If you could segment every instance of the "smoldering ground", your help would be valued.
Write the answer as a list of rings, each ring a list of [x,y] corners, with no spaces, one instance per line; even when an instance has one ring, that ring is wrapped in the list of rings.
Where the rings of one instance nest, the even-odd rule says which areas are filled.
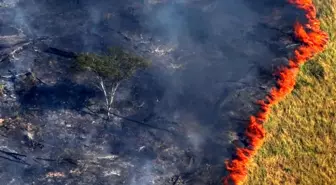
[[[292,25],[293,9],[283,1],[259,1],[253,4],[242,0],[199,0],[161,1],[147,0],[142,2],[136,1],[99,1],[83,0],[63,1],[41,0],[11,1],[1,1],[0,36],[4,47],[0,47],[2,56],[10,53],[23,43],[28,43],[1,63],[1,76],[11,75],[8,70],[19,74],[28,71],[33,72],[42,81],[27,93],[23,95],[14,93],[16,81],[1,80],[7,84],[8,95],[15,98],[1,100],[1,117],[8,118],[14,115],[13,109],[21,119],[12,123],[16,130],[3,131],[5,137],[1,138],[2,150],[23,154],[19,160],[11,154],[3,153],[1,180],[7,184],[139,184],[143,185],[186,184],[220,184],[220,179],[225,173],[223,161],[232,157],[235,142],[241,144],[239,135],[243,130],[249,115],[257,110],[254,101],[263,97],[269,87],[273,85],[273,79],[269,74],[273,67],[286,62],[286,58],[278,58],[287,55],[291,48],[287,46],[292,42],[280,40],[289,36],[285,34]],[[106,121],[99,116],[99,107],[102,103],[102,93],[90,86],[91,77],[68,73],[71,60],[44,52],[43,48],[51,47],[73,52],[102,52],[111,46],[121,46],[128,50],[151,59],[153,64],[150,68],[139,72],[121,86],[116,95],[115,110],[116,114],[112,120]],[[33,147],[24,142],[28,127],[27,122],[36,127],[34,140],[44,147]]]

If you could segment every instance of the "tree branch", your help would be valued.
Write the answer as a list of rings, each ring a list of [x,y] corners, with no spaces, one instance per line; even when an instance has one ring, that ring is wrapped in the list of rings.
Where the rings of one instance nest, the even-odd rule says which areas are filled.
[[[100,85],[104,94],[107,108],[108,116],[109,118],[109,114],[110,116],[108,109],[109,111],[109,104],[108,97],[104,83],[102,78],[100,78]]]

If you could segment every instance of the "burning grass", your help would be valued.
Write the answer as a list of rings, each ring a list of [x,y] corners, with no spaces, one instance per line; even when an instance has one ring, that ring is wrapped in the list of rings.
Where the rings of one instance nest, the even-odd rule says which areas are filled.
[[[248,185],[273,184],[301,184],[305,185],[316,184],[334,184],[336,181],[336,157],[336,148],[335,144],[336,140],[336,37],[336,2],[332,0],[315,0],[314,3],[318,11],[322,29],[329,33],[330,37],[325,50],[302,66],[297,78],[297,83],[292,94],[288,95],[285,100],[272,108],[270,119],[264,123],[267,134],[262,147],[258,152],[249,165],[249,174],[247,180],[244,184]]]
[[[336,137],[335,115],[336,111],[336,73],[335,69],[336,65],[333,59],[336,55],[335,48],[335,28],[333,24],[336,20],[335,2],[331,0],[315,0],[316,5],[320,14],[323,29],[330,33],[331,38],[326,51],[305,65],[301,66],[315,54],[321,52],[326,44],[327,34],[320,30],[320,23],[316,16],[316,9],[311,0],[287,0],[292,4],[305,11],[308,22],[304,24],[298,23],[294,25],[295,36],[304,43],[294,51],[294,56],[290,61],[289,65],[279,70],[277,74],[278,78],[277,86],[272,89],[264,100],[259,101],[261,108],[258,114],[252,116],[245,134],[249,140],[249,148],[237,148],[236,158],[226,163],[229,174],[223,180],[223,184],[241,184],[245,181],[245,184],[333,184],[336,180],[332,174],[336,174],[335,161],[336,148],[334,144]],[[266,143],[258,153],[256,153],[264,141],[266,138]],[[277,103],[286,97],[286,100],[277,105]],[[296,87],[293,94],[287,95]],[[271,119],[267,120],[270,113],[272,113]],[[249,171],[249,179],[245,180]],[[264,130],[268,131],[267,137]],[[262,128],[264,123],[266,128]]]

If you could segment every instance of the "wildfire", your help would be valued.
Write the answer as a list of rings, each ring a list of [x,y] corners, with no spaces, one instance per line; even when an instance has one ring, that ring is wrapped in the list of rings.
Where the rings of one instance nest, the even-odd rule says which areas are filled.
[[[320,29],[320,23],[316,16],[316,9],[312,1],[313,0],[288,0],[288,2],[301,9],[304,10],[308,23],[302,24],[298,22],[294,24],[294,29],[295,37],[302,42],[302,45],[294,51],[294,56],[289,61],[289,65],[281,67],[276,74],[278,78],[277,82],[277,86],[272,88],[264,100],[259,100],[260,110],[256,115],[252,115],[245,131],[245,135],[248,139],[250,146],[245,148],[236,148],[236,156],[233,160],[225,162],[227,170],[230,174],[223,178],[223,185],[228,185],[231,183],[238,185],[243,183],[247,175],[247,166],[250,160],[262,144],[265,136],[265,130],[262,125],[267,119],[271,110],[271,106],[277,103],[293,90],[299,70],[299,66],[304,63],[315,54],[322,51],[327,42],[328,38],[327,33],[326,33]]]

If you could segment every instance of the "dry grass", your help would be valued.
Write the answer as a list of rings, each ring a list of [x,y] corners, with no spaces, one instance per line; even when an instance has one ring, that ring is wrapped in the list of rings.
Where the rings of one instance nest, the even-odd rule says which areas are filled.
[[[336,0],[313,0],[319,12],[319,18],[322,23],[322,29],[328,32],[330,36],[329,43],[325,51],[317,56],[302,67],[295,90],[280,103],[273,108],[271,117],[265,124],[268,133],[263,146],[250,164],[249,175],[245,185],[285,185],[289,184],[316,185],[329,185],[336,184]]]

